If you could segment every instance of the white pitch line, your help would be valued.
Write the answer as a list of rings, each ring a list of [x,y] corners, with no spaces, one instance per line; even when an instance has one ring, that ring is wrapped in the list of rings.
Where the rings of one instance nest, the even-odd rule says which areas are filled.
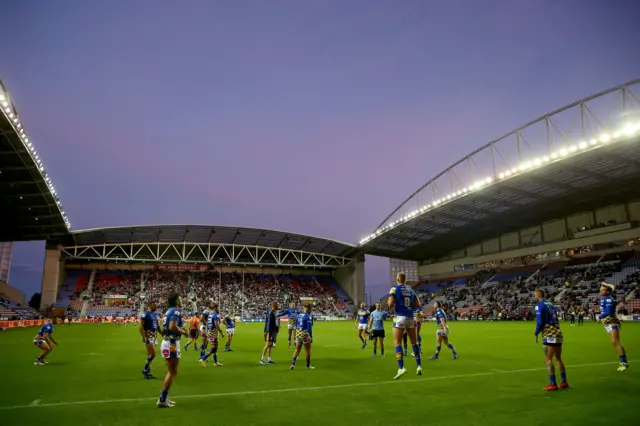
[[[255,395],[277,393],[284,393],[306,391],[335,389],[374,386],[389,384],[422,382],[477,377],[511,374],[542,371],[546,371],[546,368],[532,368],[525,369],[498,371],[494,371],[446,376],[427,377],[405,380],[392,380],[380,382],[370,382],[354,383],[298,388],[294,388],[259,390],[187,395],[172,395],[171,399],[187,399],[221,397]],[[46,403],[41,403],[37,405],[20,405],[0,407],[0,411],[9,410],[46,407],[58,407],[97,404],[135,402],[152,401],[156,401],[157,397],[141,398],[112,399]],[[591,363],[568,366],[569,369],[609,365],[620,363],[618,362],[601,362],[599,363]],[[632,362],[638,362],[634,360]]]

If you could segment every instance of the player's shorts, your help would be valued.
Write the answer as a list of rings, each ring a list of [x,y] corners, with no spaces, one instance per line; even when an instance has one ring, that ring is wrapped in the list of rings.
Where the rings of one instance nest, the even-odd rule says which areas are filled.
[[[154,347],[157,343],[157,341],[156,337],[147,337],[146,342],[145,340],[145,345],[154,345]]]
[[[296,330],[295,341],[296,344],[300,343],[305,344],[307,344],[311,343],[311,338],[308,333],[307,331],[300,330]]]
[[[544,346],[557,347],[563,346],[562,345],[563,341],[563,337],[561,336],[559,337],[549,337],[543,338],[543,342],[542,342]]]
[[[607,333],[609,333],[614,330],[620,330],[621,328],[622,323],[617,323],[619,324],[604,324],[604,327]]]
[[[227,328],[226,330],[226,334],[231,336],[234,335],[235,329],[236,328]]]
[[[205,327],[201,327],[199,331],[201,337],[206,337],[207,335],[207,331]]]
[[[410,329],[415,327],[415,321],[413,317],[403,316],[395,316],[394,319],[393,327],[407,330],[405,329]]]
[[[179,340],[175,339],[163,339],[161,346],[161,352],[162,356],[166,359],[181,359],[181,351],[180,347]]]
[[[197,338],[198,332],[198,330],[196,329],[190,329],[189,332],[189,336],[194,339]]]
[[[267,332],[267,334],[265,337],[265,341],[271,342],[275,342],[277,334],[277,331],[272,331],[274,332]]]
[[[444,337],[448,337],[449,333],[450,333],[448,328],[442,329],[438,328],[436,331],[436,336]]]
[[[293,324],[289,323],[287,327],[289,331],[290,330],[295,330],[295,324]]]
[[[214,332],[209,332],[207,336],[209,342],[217,342],[218,340],[218,335],[217,330]]]
[[[43,337],[37,336],[33,339],[33,344],[38,347],[42,344],[47,344],[46,340]]]
[[[368,324],[364,323],[366,324],[358,324],[358,330],[366,330],[368,328]]]
[[[374,338],[385,338],[385,330],[383,329],[381,330],[372,330],[371,333],[371,337]]]

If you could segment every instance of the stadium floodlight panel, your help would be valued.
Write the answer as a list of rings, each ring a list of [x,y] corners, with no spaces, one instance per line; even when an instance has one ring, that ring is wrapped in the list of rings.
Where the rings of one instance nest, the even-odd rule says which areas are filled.
[[[562,147],[558,150],[547,155],[522,162],[518,165],[499,173],[495,177],[499,180],[504,180],[527,171],[535,169],[549,162],[563,161],[568,158],[590,149],[595,149],[605,144],[618,142],[628,137],[631,137],[640,132],[640,121],[624,123],[620,129],[612,133],[604,132],[597,137],[590,139],[588,143],[584,140],[566,147]],[[380,236],[389,229],[401,221],[406,221],[436,208],[443,204],[492,184],[495,180],[493,176],[489,176],[484,179],[477,181],[460,191],[455,191],[440,198],[427,205],[380,228],[373,234],[359,241],[361,245],[371,240]]]
[[[58,195],[51,181],[33,144],[28,137],[24,129],[24,127],[15,108],[11,102],[9,94],[5,92],[0,87],[0,104],[2,107],[2,111],[7,118],[26,149],[38,166],[37,168],[54,199],[66,226],[67,230],[71,230],[71,224],[59,200]]]

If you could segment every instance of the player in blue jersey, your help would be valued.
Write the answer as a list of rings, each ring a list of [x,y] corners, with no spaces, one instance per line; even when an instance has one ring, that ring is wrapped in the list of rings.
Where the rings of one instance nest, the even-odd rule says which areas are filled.
[[[414,315],[415,324],[416,330],[416,336],[420,354],[422,354],[422,347],[421,329],[423,321],[423,316],[422,309],[420,308],[415,310]],[[403,340],[405,354],[406,356],[407,350],[406,340]],[[409,355],[414,356],[414,354],[412,353]]]
[[[151,364],[156,355],[156,336],[158,329],[157,306],[154,301],[148,304],[148,311],[144,312],[140,318],[138,327],[143,343],[146,346],[147,354],[146,362],[142,372],[144,379],[156,379],[151,373]]]
[[[376,357],[377,355],[377,348],[378,340],[380,344],[381,354],[384,358],[384,337],[385,339],[384,321],[387,317],[387,313],[382,310],[381,303],[376,303],[374,311],[370,314],[368,327],[370,335],[373,340],[373,356]]]
[[[405,284],[406,280],[406,275],[403,271],[397,274],[397,285],[391,288],[389,294],[388,305],[390,309],[395,309],[395,314],[393,327],[393,335],[397,362],[398,362],[398,371],[394,379],[398,379],[407,373],[404,364],[403,352],[401,344],[404,331],[406,330],[411,343],[417,366],[417,374],[422,376],[421,357],[416,339],[416,333],[414,317],[414,310],[421,307],[418,298],[412,288]]]
[[[205,301],[206,307],[201,314],[200,331],[201,344],[200,347],[200,360],[204,359],[206,355],[206,351],[208,347],[208,340],[207,325],[208,317],[212,311],[211,312],[211,307],[214,304],[213,299],[207,299],[206,303]]]
[[[306,353],[306,368],[310,370],[316,369],[311,364],[311,358],[312,330],[313,320],[311,316],[312,307],[310,303],[304,306],[304,311],[296,316],[296,324],[295,347],[290,370],[294,370],[296,362],[302,347],[304,345]]]
[[[600,300],[600,314],[597,321],[602,321],[606,330],[610,337],[611,342],[619,356],[620,363],[617,371],[624,371],[630,367],[627,359],[626,352],[620,341],[620,337],[621,323],[616,314],[616,302],[613,296],[614,286],[603,281],[600,290],[601,299]]]
[[[204,358],[200,359],[200,363],[203,368],[205,368],[208,361],[209,356],[213,356],[214,366],[220,366],[224,365],[219,362],[217,353],[219,341],[218,336],[225,337],[220,325],[219,309],[217,304],[213,304],[210,308],[211,311],[208,316],[207,323],[207,334],[211,347],[208,354]]]
[[[36,335],[33,340],[33,344],[42,350],[42,351],[34,363],[34,365],[43,365],[47,364],[45,358],[52,350],[54,344],[58,347],[58,342],[54,339],[52,335],[54,330],[53,325],[51,322],[51,318],[46,318],[44,324]]]
[[[296,304],[292,302],[290,305],[290,307],[282,312],[278,313],[277,318],[284,316],[288,317],[288,348],[291,349],[292,347],[292,336],[295,332],[296,328],[296,316],[302,312],[296,308]]]
[[[560,329],[557,311],[557,308],[551,303],[545,299],[545,293],[543,289],[535,289],[537,303],[535,307],[536,319],[535,339],[537,344],[539,334],[542,333],[543,341],[543,350],[549,376],[550,380],[550,384],[542,390],[547,391],[555,391],[559,388],[569,388],[566,378],[565,366],[562,360],[562,351],[563,335]],[[554,357],[557,362],[561,375],[561,382],[558,387],[555,374]]]
[[[444,343],[452,352],[452,359],[456,360],[459,356],[455,350],[453,346],[449,341],[449,331],[446,314],[440,302],[434,302],[434,316],[436,320],[437,327],[436,336],[436,353],[429,359],[434,360],[439,359],[439,355],[442,343]]]
[[[355,323],[356,323],[356,327],[358,331],[358,336],[362,343],[362,349],[365,349],[367,344],[363,334],[364,333],[366,334],[367,330],[370,311],[367,310],[365,303],[361,303],[358,311],[357,312],[357,317]]]
[[[183,335],[187,336],[187,331],[183,329],[183,319],[181,313],[182,303],[182,299],[178,294],[174,293],[167,298],[169,308],[165,314],[165,321],[162,328],[163,340],[161,344],[161,353],[166,361],[168,371],[163,383],[163,388],[157,403],[158,408],[169,408],[174,406],[175,402],[168,399],[169,392],[174,379],[177,374],[178,370],[179,361],[181,354],[180,340]]]
[[[274,345],[278,331],[278,323],[279,321],[277,316],[278,304],[277,302],[273,302],[269,311],[267,312],[264,329],[264,334],[265,344],[259,364],[264,365],[275,364],[271,357],[272,349]],[[265,355],[268,355],[268,358],[265,362]]]
[[[227,341],[225,345],[225,351],[228,352],[232,351],[231,346],[232,341],[235,331],[235,320],[233,316],[227,313],[224,318],[223,322],[225,326],[225,329],[227,337]]]

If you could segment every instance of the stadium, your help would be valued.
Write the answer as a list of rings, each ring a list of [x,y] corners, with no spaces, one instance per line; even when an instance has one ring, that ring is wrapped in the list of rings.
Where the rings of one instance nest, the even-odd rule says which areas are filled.
[[[603,405],[586,401],[606,402],[607,420],[632,424],[638,421],[633,405],[640,388],[636,369],[617,373],[618,357],[598,323],[600,282],[615,285],[619,316],[625,323],[624,342],[632,363],[640,358],[640,304],[640,226],[640,78],[589,96],[534,120],[477,149],[428,181],[388,215],[369,235],[354,243],[276,230],[214,225],[139,225],[126,227],[72,230],[70,219],[13,103],[9,89],[0,84],[0,175],[2,219],[0,242],[46,240],[40,309],[27,308],[8,284],[3,282],[0,321],[2,348],[9,348],[1,362],[5,377],[0,424],[37,424],[46,413],[70,423],[124,425],[167,420],[198,425],[212,417],[227,424],[290,424],[303,418],[306,424],[351,424],[374,414],[377,421],[392,425],[399,420],[388,412],[386,396],[397,395],[417,408],[402,420],[446,424],[541,424],[540,408],[566,419],[568,424],[589,424],[603,417]],[[397,272],[404,271],[424,307],[425,316],[430,321],[435,301],[445,305],[460,359],[450,362],[446,347],[441,358],[432,362],[434,324],[423,324],[424,376],[392,381],[396,361],[394,356],[371,358],[370,347],[361,350],[352,318],[358,303],[366,301],[365,254],[390,258],[392,286]],[[139,377],[145,355],[136,324],[127,327],[119,321],[139,315],[152,300],[165,310],[167,294],[177,292],[184,297],[186,314],[202,310],[205,300],[213,300],[239,324],[232,352],[221,353],[223,368],[200,368],[195,350],[183,351],[180,374],[171,393],[178,407],[162,418],[154,406],[162,382]],[[283,331],[274,350],[275,365],[258,366],[266,310],[275,300],[283,307],[312,303],[315,321],[313,358],[317,371],[288,371],[291,354]],[[535,288],[542,288],[567,320],[575,311],[585,314],[584,326],[562,325],[567,345],[565,356],[571,389],[550,395],[539,391],[547,376],[540,348],[533,343]],[[49,365],[35,367],[30,361],[38,352],[28,344],[45,316],[52,316],[60,346],[53,349]],[[156,359],[153,372],[160,378],[167,372],[161,360]],[[420,411],[425,402],[437,411]]]

